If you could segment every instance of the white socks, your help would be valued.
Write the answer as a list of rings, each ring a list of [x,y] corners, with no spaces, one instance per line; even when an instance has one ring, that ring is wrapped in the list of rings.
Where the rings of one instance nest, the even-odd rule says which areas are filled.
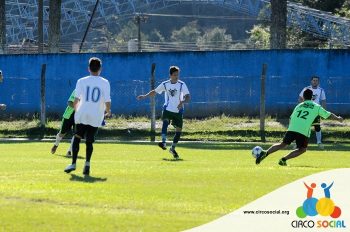
[[[55,146],[58,146],[60,142],[62,139],[63,138],[59,136],[60,134],[59,132],[56,136]]]
[[[323,143],[322,142],[322,136],[321,131],[317,132],[316,131],[317,144]]]
[[[69,153],[70,151],[72,155],[72,149],[74,138],[74,134],[71,140],[70,146],[68,150]]]

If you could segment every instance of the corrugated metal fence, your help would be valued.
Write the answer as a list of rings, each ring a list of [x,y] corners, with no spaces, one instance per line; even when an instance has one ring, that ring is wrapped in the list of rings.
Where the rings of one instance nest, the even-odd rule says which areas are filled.
[[[326,91],[328,109],[343,115],[350,115],[350,50],[344,50],[250,50],[246,51],[200,52],[142,53],[67,54],[37,55],[0,55],[0,67],[4,75],[4,81],[0,86],[0,102],[7,104],[7,114],[32,114],[40,111],[40,80],[41,64],[47,64],[46,75],[46,91],[47,113],[59,115],[63,113],[68,98],[73,89],[78,78],[88,75],[88,59],[93,56],[101,58],[103,62],[103,70],[102,75],[111,82],[112,110],[114,114],[135,115],[149,115],[149,100],[137,101],[136,96],[149,91],[150,85],[151,64],[156,62],[156,85],[169,78],[168,70],[170,65],[178,65],[181,69],[180,77],[188,86],[193,100],[186,108],[185,117],[202,117],[221,114],[258,116],[259,112],[260,92],[260,77],[263,62],[267,64],[266,95],[266,112],[270,115],[288,115],[297,102],[299,92],[305,86],[310,84],[310,77],[315,74],[321,77],[321,85]],[[157,114],[160,114],[164,96],[157,96]]]

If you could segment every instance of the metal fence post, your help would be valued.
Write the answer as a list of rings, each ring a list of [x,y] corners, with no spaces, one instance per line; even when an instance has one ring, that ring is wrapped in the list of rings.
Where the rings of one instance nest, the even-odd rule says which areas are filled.
[[[46,68],[46,64],[42,64],[41,71],[41,106],[41,112],[40,123],[41,127],[45,127],[46,121],[46,93],[45,89],[46,83],[45,79]]]
[[[266,103],[265,94],[265,82],[266,78],[267,64],[263,64],[262,69],[261,80],[261,84],[260,103],[260,130],[261,140],[262,142],[266,142],[265,131],[265,101]]]
[[[151,116],[151,141],[154,142],[155,140],[155,129],[156,125],[155,112],[155,96],[153,96],[150,98]],[[151,90],[155,89],[155,72],[156,64],[154,63],[152,63],[151,70],[151,75],[150,84]]]

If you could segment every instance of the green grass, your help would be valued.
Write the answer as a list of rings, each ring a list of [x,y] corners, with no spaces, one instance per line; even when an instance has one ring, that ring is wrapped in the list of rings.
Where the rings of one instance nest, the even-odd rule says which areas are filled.
[[[183,131],[182,140],[230,142],[243,142],[260,141],[260,122],[258,118],[239,117],[230,117],[223,115],[221,116],[213,117],[202,119],[185,119]],[[150,136],[150,119],[143,117],[116,117],[107,120],[107,126],[99,130],[99,138],[114,139],[123,141],[138,140],[149,140]],[[40,128],[38,119],[25,120],[5,121],[0,121],[0,137],[5,138],[33,138],[37,139],[46,138],[54,138],[58,131],[61,122],[57,120],[49,120],[45,129]],[[322,121],[323,139],[324,142],[350,142],[350,132],[348,128],[350,125],[350,121],[346,121],[342,124],[329,120]],[[269,142],[277,142],[284,134],[288,124],[288,119],[278,119],[266,117],[266,140]],[[158,118],[156,126],[156,132],[158,137],[161,130],[161,122]],[[313,133],[311,137],[311,143],[316,138]],[[172,127],[169,130],[171,136],[173,132]]]
[[[181,143],[177,149],[184,161],[171,161],[170,153],[162,151],[154,144],[142,143],[117,144],[99,143],[95,145],[92,160],[91,177],[85,178],[82,174],[84,160],[79,158],[77,170],[72,174],[66,174],[62,171],[71,161],[64,156],[68,143],[61,143],[56,155],[49,154],[52,143],[28,143],[0,143],[0,214],[1,230],[8,231],[179,231],[197,226],[215,219],[230,212],[287,183],[307,175],[329,169],[349,167],[350,146],[344,145],[328,145],[325,151],[319,151],[313,148],[302,156],[288,162],[289,167],[281,167],[277,165],[278,159],[288,151],[280,151],[265,160],[260,166],[256,166],[250,154],[252,144],[212,143]],[[81,156],[84,156],[85,145],[81,144]]]

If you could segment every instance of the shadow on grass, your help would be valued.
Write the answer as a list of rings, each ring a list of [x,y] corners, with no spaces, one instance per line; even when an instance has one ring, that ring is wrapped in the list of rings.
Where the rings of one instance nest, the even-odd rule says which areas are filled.
[[[184,161],[184,160],[180,158],[181,159],[169,158],[164,158],[161,160],[171,162],[177,162]]]
[[[71,174],[70,181],[86,182],[89,183],[100,182],[104,182],[108,179],[107,178],[95,177],[85,175],[83,176],[78,176],[74,174]]]
[[[183,143],[179,144],[179,148],[183,147],[186,148],[190,149],[219,150],[249,150],[258,145],[264,148],[264,149],[268,149],[272,144],[273,143],[264,143],[260,142],[250,143],[213,143],[209,142],[211,143]],[[348,144],[331,143],[329,144],[324,144],[324,149],[320,150],[317,145],[312,144],[308,146],[307,150],[317,151],[317,150],[321,152],[332,151],[350,151],[350,145]],[[293,148],[289,146],[282,150],[294,150]]]
[[[320,169],[320,167],[313,166],[309,165],[292,165],[288,167],[296,168],[300,168],[315,169]]]
[[[59,154],[54,154],[54,156],[57,156],[69,159],[72,159],[72,156],[70,156]],[[77,159],[85,159],[85,157],[79,156],[78,155]]]

